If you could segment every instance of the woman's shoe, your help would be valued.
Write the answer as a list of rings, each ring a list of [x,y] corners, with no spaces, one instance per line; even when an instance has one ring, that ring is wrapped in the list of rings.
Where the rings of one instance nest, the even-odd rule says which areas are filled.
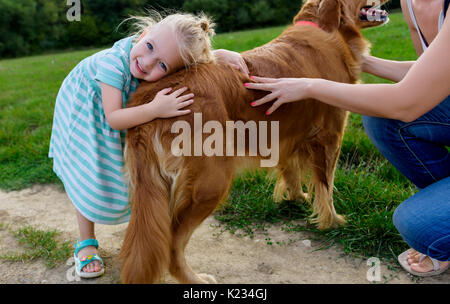
[[[432,261],[433,265],[433,269],[432,271],[424,272],[419,272],[412,270],[410,265],[408,263],[407,258],[409,251],[410,250],[407,250],[398,256],[398,260],[402,267],[407,271],[415,276],[426,277],[438,275],[446,271],[450,267],[450,263],[445,266],[441,268],[438,261],[426,255],[422,254],[420,254],[419,263],[420,263],[427,257]]]

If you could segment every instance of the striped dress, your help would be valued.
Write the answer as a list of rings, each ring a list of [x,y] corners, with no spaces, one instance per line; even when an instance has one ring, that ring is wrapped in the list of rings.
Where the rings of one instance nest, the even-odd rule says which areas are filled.
[[[118,224],[128,221],[131,212],[128,197],[128,187],[123,176],[123,150],[126,132],[112,129],[106,119],[103,109],[102,103],[100,81],[112,86],[122,91],[124,108],[130,96],[140,82],[130,74],[130,53],[135,37],[128,37],[116,42],[112,48],[101,51],[81,61],[69,74],[63,82],[56,99],[49,153],[49,157],[53,159],[53,170],[62,181],[69,197],[79,212],[90,221],[105,224]]]

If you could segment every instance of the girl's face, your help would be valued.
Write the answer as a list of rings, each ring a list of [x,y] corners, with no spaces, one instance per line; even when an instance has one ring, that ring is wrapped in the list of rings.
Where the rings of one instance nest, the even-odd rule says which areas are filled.
[[[174,34],[170,27],[166,26],[156,26],[144,34],[131,50],[130,55],[130,73],[136,78],[150,82],[154,82],[175,71],[184,66],[181,56],[180,56]]]

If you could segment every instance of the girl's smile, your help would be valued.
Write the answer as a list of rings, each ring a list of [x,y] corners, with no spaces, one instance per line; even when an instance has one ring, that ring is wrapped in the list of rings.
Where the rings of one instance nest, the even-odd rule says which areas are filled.
[[[139,64],[139,60],[138,59],[134,62],[136,62],[136,67],[138,71],[142,74],[147,74],[141,67]]]

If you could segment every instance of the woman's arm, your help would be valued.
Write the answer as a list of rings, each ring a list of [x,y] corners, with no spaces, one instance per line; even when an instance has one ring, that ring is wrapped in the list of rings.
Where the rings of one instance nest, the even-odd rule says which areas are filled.
[[[398,82],[402,80],[411,67],[416,61],[396,61],[378,58],[373,56],[365,56],[363,59],[363,63],[362,68],[363,72],[369,73],[376,76],[393,81],[394,82]]]
[[[255,78],[265,83],[254,83],[246,84],[246,88],[272,91],[272,93],[251,104],[255,106],[277,99],[267,113],[271,113],[283,103],[309,98],[317,99],[328,104],[354,112],[366,115],[396,119],[404,121],[413,121],[433,108],[450,94],[450,61],[448,57],[450,53],[450,18],[446,18],[441,30],[428,49],[410,69],[404,78],[398,84],[360,84],[356,85],[341,83],[320,79],[273,79]]]

